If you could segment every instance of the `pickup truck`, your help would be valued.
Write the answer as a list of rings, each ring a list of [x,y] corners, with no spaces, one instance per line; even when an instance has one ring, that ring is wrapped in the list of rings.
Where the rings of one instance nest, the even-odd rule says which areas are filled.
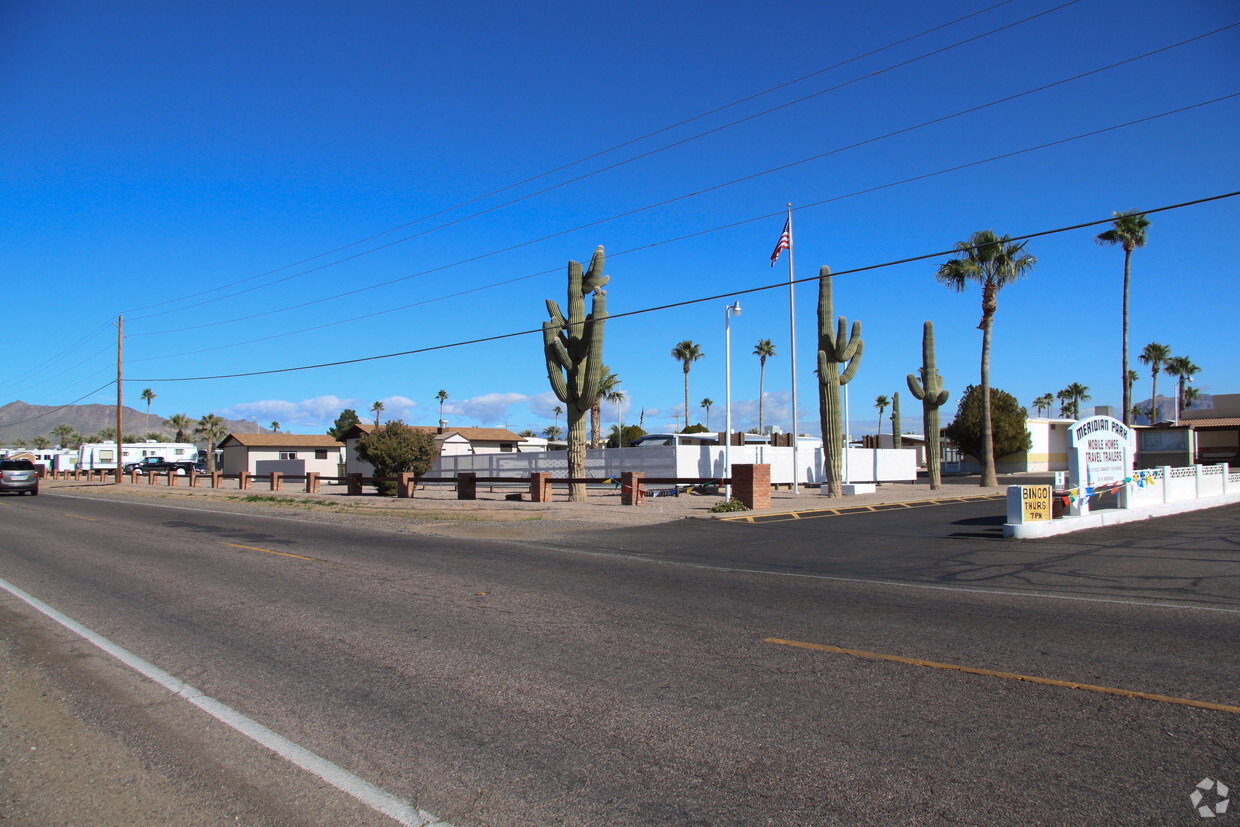
[[[135,471],[140,474],[157,473],[174,473],[179,476],[184,476],[196,471],[196,463],[191,460],[169,460],[158,457],[146,457],[138,463],[127,463],[122,469],[126,473]]]

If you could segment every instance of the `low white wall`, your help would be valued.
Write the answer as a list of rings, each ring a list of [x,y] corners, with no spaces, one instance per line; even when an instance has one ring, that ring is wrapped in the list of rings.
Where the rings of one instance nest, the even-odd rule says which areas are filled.
[[[1094,511],[1082,516],[1066,516],[1050,521],[1022,523],[1017,512],[1009,508],[1008,522],[1004,526],[1004,536],[1030,539],[1050,536],[1102,526],[1147,519],[1240,502],[1240,472],[1231,471],[1226,464],[1212,466],[1166,467],[1134,471],[1133,479],[1120,498],[1120,508]]]

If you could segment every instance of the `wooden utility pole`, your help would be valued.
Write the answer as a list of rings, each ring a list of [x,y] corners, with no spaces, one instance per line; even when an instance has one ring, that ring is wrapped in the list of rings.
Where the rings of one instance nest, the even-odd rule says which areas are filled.
[[[118,347],[117,370],[117,399],[116,422],[116,460],[115,483],[119,485],[122,481],[122,457],[123,439],[122,416],[123,397],[122,392],[122,356],[123,334],[123,316],[118,315]]]

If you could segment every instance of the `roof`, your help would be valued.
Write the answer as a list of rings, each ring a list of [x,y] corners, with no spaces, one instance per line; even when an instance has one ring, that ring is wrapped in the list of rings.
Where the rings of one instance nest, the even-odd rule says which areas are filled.
[[[1187,425],[1196,430],[1223,429],[1231,429],[1240,428],[1240,417],[1223,417],[1225,418],[1197,419],[1190,420],[1181,418],[1181,425]]]
[[[227,438],[220,443],[221,448],[230,445],[240,445],[253,448],[340,448],[344,445],[327,434],[314,434],[310,435],[279,433],[230,433]]]
[[[523,437],[505,428],[491,428],[469,427],[445,428],[441,431],[436,426],[411,426],[416,430],[430,433],[438,438],[445,439],[453,435],[459,435],[472,442],[517,442],[524,441]],[[375,428],[374,424],[356,423],[349,428],[342,436],[342,440],[358,438],[372,432]]]

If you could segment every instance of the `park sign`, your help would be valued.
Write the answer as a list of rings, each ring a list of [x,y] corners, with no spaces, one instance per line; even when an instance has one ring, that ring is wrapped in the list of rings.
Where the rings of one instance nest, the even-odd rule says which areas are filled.
[[[1069,430],[1069,486],[1075,489],[1083,487],[1094,488],[1108,485],[1125,483],[1132,476],[1135,448],[1135,434],[1133,429],[1116,419],[1106,416],[1096,416],[1073,423]]]

